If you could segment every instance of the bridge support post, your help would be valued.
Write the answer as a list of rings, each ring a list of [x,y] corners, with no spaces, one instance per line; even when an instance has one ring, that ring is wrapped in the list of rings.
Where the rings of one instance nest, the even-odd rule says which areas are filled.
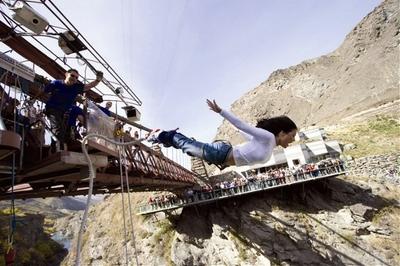
[[[302,184],[301,198],[304,202],[306,198],[306,196],[304,184],[303,182]]]
[[[196,212],[197,216],[200,217],[199,211],[198,210],[197,205],[194,205]]]

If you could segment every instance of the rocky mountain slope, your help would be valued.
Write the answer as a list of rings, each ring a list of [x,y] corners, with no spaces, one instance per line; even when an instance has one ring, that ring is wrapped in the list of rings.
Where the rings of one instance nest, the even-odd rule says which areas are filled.
[[[285,114],[292,118],[300,128],[317,124],[319,126],[335,124],[342,119],[360,112],[389,103],[399,99],[399,79],[400,73],[399,49],[400,37],[399,4],[398,0],[386,0],[363,19],[346,37],[342,45],[331,53],[314,59],[308,60],[287,69],[283,69],[273,72],[267,80],[254,89],[244,95],[232,104],[232,112],[247,121],[253,123],[262,118]],[[217,139],[229,139],[234,143],[240,142],[240,136],[225,120],[218,130]],[[399,109],[398,101],[394,108]]]
[[[124,265],[127,258],[129,265],[136,265],[135,246],[140,265],[397,265],[400,261],[399,247],[400,227],[400,210],[397,196],[400,192],[398,184],[383,182],[381,178],[345,176],[326,181],[307,184],[304,189],[300,186],[264,192],[194,208],[187,208],[179,212],[146,217],[134,216],[133,223],[135,242],[132,238],[130,220],[126,219],[127,234],[125,239],[123,221],[121,195],[112,196],[92,209],[88,229],[84,236],[82,255],[84,265]],[[60,226],[71,232],[78,232],[79,216],[64,220]],[[131,199],[134,205],[150,196],[145,194],[133,194]],[[72,251],[62,265],[72,265],[76,254]],[[125,243],[128,251],[128,259],[125,254]]]
[[[124,265],[126,260],[125,251],[125,243],[127,248],[129,265],[135,265],[135,245],[140,265],[333,265],[397,265],[400,261],[399,245],[400,231],[400,211],[398,198],[400,180],[398,175],[389,176],[387,170],[398,169],[400,140],[398,136],[400,131],[400,124],[398,120],[379,117],[371,121],[331,127],[327,133],[329,137],[334,137],[344,144],[353,143],[352,148],[344,152],[346,156],[364,157],[348,163],[350,175],[321,182],[308,183],[303,187],[285,188],[219,202],[201,207],[181,210],[167,215],[163,213],[150,217],[133,216],[135,243],[132,237],[130,220],[126,219],[127,234],[125,239],[121,195],[108,196],[105,200],[91,207],[87,231],[84,235],[82,254],[82,265]],[[62,265],[74,265],[76,238],[81,220],[81,212],[57,220],[53,230],[58,231],[64,239],[74,239],[71,250]],[[135,206],[146,201],[151,193],[132,193],[130,205]],[[374,152],[390,155],[369,156]],[[125,206],[125,216],[129,217],[128,210]],[[393,151],[393,147],[397,147],[397,153]]]
[[[68,217],[85,208],[86,204],[80,198],[67,197],[63,198],[29,199],[25,200],[15,200],[16,220],[14,236],[14,247],[17,251],[15,265],[59,265],[68,252],[62,242],[58,243],[55,239],[54,231],[52,230],[55,220],[64,217]],[[0,266],[5,265],[4,256],[8,248],[7,241],[9,234],[11,214],[10,213],[11,201],[0,201]]]
[[[62,217],[71,213],[71,211],[77,211],[85,209],[86,204],[86,199],[82,198],[82,199],[70,197],[66,197],[62,198],[53,198],[37,199],[15,200],[15,207],[25,213],[36,214],[40,214],[45,216],[48,218],[53,218]],[[9,208],[11,203],[8,201],[2,201],[0,204],[0,210]]]

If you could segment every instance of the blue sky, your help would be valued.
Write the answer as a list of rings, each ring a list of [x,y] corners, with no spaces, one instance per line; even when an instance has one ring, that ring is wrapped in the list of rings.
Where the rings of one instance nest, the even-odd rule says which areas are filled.
[[[333,51],[342,43],[348,33],[370,12],[382,1],[374,0],[333,0],[329,1],[317,0],[284,0],[278,1],[256,0],[134,0],[110,1],[96,0],[86,1],[71,0],[57,1],[57,5],[64,13],[123,78],[143,101],[142,111],[142,122],[145,126],[169,129],[179,127],[183,133],[201,140],[211,141],[223,119],[208,109],[205,102],[206,98],[214,98],[224,109],[229,109],[231,104],[243,94],[259,85],[275,70],[288,67]]]

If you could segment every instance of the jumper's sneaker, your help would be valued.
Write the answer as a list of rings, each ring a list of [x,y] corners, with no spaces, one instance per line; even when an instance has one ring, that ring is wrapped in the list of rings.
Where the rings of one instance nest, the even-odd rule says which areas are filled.
[[[160,144],[161,142],[165,148],[167,148],[173,146],[172,143],[172,138],[173,136],[179,128],[178,127],[172,130],[166,131],[161,131],[165,133],[165,135],[163,137],[164,140],[162,141],[159,140],[161,139],[158,139]]]
[[[146,136],[146,140],[151,143],[159,143],[158,137],[159,135],[162,131],[159,129],[155,129],[153,130]]]

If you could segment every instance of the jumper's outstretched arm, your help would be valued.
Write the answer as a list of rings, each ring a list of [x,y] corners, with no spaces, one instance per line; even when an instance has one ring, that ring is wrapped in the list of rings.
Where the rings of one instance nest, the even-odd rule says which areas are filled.
[[[234,126],[238,129],[252,137],[256,137],[268,141],[274,140],[276,138],[273,134],[266,130],[252,126],[247,123],[244,122],[231,113],[225,110],[221,109],[218,105],[215,100],[210,101],[212,100],[207,99],[207,103],[210,109],[211,110],[219,114],[226,119]]]
[[[207,98],[207,103],[210,109],[211,110],[217,113],[220,113],[222,110],[218,105],[215,100],[212,100],[212,101],[208,99]]]

